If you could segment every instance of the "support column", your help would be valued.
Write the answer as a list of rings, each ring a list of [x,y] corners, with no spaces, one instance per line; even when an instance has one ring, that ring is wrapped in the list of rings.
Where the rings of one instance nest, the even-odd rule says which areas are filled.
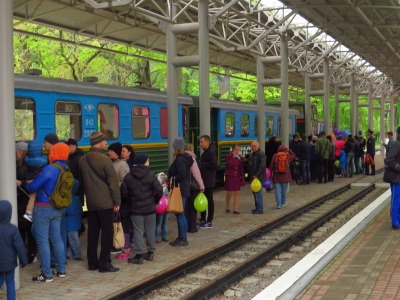
[[[355,121],[355,129],[353,133],[352,131],[353,136],[357,134],[359,130],[359,119],[360,121],[359,114],[359,94],[357,89],[355,87],[354,95],[355,99],[354,104],[354,109],[355,117],[354,115]]]
[[[308,72],[307,74],[306,72],[304,76],[305,80],[305,107],[304,114],[305,120],[305,131],[304,133],[307,137],[309,134],[314,135],[314,131],[318,129],[317,128],[313,128],[314,124],[312,124],[311,117],[312,117],[311,110],[311,103],[310,96],[311,84],[309,76]]]
[[[178,120],[178,103],[177,80],[177,69],[173,63],[173,59],[177,56],[177,42],[176,35],[172,31],[172,24],[167,24],[166,33],[167,55],[167,101],[168,127],[168,137],[169,141],[173,141],[174,139],[178,137],[178,122],[175,120]],[[173,148],[172,143],[168,143],[168,156],[169,164],[173,163],[173,155],[174,151]],[[175,16],[177,9],[176,3],[172,5],[172,15]]]
[[[211,135],[211,131],[210,126],[211,122],[210,113],[210,95],[209,72],[209,40],[208,17],[208,8],[209,0],[199,0],[198,5],[198,12],[199,34],[198,33],[199,41],[199,51],[200,61],[199,65],[200,87],[199,103],[200,127],[200,135]]]
[[[380,114],[380,141],[385,141],[385,135],[386,131],[385,124],[385,102],[386,98],[384,92],[382,92],[381,96],[380,107],[381,105]],[[380,144],[381,156],[383,160],[385,156],[385,148],[384,146]]]
[[[395,128],[395,98],[393,94],[393,90],[394,88],[392,83],[391,87],[390,106],[390,128],[393,133],[394,133],[394,137],[396,140],[396,136],[397,128]]]
[[[373,130],[373,96],[372,83],[370,83],[368,89],[368,127],[365,131],[364,135],[366,136],[366,132],[368,128],[369,129]]]
[[[340,113],[339,96],[339,92],[338,83],[334,83],[334,87],[335,101],[335,121],[334,128],[336,128],[340,129]]]
[[[6,141],[2,145],[2,154],[0,157],[0,166],[3,171],[0,175],[0,199],[5,199],[11,202],[13,208],[12,211],[11,223],[18,225],[17,214],[17,205],[15,180],[16,176],[15,149],[15,136],[14,127],[15,129],[14,112],[15,105],[14,98],[14,81],[13,64],[14,60],[13,53],[13,1],[0,1],[0,91],[0,137],[2,141]],[[20,289],[20,281],[19,268],[15,268],[15,283],[16,289]]]
[[[354,74],[351,74],[350,77],[350,118],[350,127],[349,131],[353,134],[355,133],[355,121],[356,123],[355,116],[355,104],[354,106],[355,99],[354,95],[355,87]]]
[[[326,58],[323,62],[324,80],[324,130],[328,136],[330,132],[331,131],[330,112],[330,101],[329,80],[329,62]]]
[[[280,45],[281,51],[281,78],[282,82],[281,87],[281,131],[282,135],[281,140],[282,145],[289,146],[289,110],[288,87],[288,46],[287,42],[286,37],[282,36]]]
[[[262,81],[264,78],[264,65],[261,60],[261,56],[258,55],[257,58],[257,117],[258,121],[257,126],[257,134],[261,149],[264,149],[265,141],[265,109],[264,90],[264,86],[262,85]]]

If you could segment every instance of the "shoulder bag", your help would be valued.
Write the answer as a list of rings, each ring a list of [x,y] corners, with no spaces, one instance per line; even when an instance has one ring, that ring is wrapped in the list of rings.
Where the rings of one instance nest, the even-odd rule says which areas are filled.
[[[113,226],[114,230],[113,243],[114,248],[119,249],[120,249],[124,248],[125,240],[124,234],[120,217],[120,215],[119,211],[114,214],[114,221]]]

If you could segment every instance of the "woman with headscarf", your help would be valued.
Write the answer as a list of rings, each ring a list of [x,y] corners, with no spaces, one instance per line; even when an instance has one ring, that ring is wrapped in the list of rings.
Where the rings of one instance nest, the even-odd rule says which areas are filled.
[[[173,183],[173,189],[175,185],[179,183],[182,197],[183,208],[185,209],[186,199],[190,197],[190,169],[193,164],[193,160],[191,156],[184,152],[184,142],[183,138],[178,138],[173,141],[174,155],[174,161],[170,166],[168,172],[169,181]],[[184,212],[175,215],[177,220],[178,230],[178,235],[177,239],[169,243],[170,245],[175,247],[182,246],[188,246],[187,235],[187,229],[188,225],[185,216]]]

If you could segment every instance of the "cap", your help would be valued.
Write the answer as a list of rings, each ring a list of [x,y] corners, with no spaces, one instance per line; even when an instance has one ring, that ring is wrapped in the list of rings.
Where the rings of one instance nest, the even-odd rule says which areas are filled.
[[[119,156],[117,157],[121,156],[122,150],[122,144],[118,142],[117,142],[115,143],[114,143],[110,145],[109,144],[108,150],[112,150],[114,152]]]
[[[374,133],[373,130],[369,129],[368,128],[368,132],[372,134]]]
[[[55,145],[55,144],[59,143],[59,139],[57,135],[54,133],[50,133],[48,134],[44,137],[44,141],[45,141],[51,144],[51,145]]]
[[[69,139],[65,141],[65,145],[66,143],[69,147],[69,145],[73,145],[78,146],[78,144],[76,140],[71,138],[69,138]]]
[[[183,138],[176,138],[173,143],[173,148],[177,150],[184,150],[184,142]]]
[[[94,131],[93,133],[92,131],[90,138],[90,142],[91,146],[93,146],[105,140],[106,138],[104,134],[100,132],[96,131]]]
[[[362,130],[358,131],[358,135],[362,136],[360,135],[362,135],[362,131],[360,131]]]
[[[147,161],[149,159],[147,155],[148,154],[142,153],[137,153],[133,161],[133,165],[144,165]]]
[[[24,142],[19,142],[15,144],[15,150],[17,151],[21,150],[22,151],[27,151],[28,149],[28,144]]]

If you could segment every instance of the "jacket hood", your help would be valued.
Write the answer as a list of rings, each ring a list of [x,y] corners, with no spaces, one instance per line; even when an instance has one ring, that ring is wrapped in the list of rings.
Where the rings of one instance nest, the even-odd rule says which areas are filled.
[[[340,156],[344,156],[345,155],[345,151],[343,150],[340,151]]]
[[[181,159],[183,159],[187,162],[189,166],[192,166],[193,162],[193,160],[192,156],[188,153],[185,153],[182,155],[179,156],[183,158]]]
[[[32,140],[28,145],[28,156],[33,157],[39,157],[43,155],[43,144],[37,140]]]
[[[131,171],[130,172],[133,178],[140,180],[142,179],[150,173],[150,169],[147,166],[143,165],[134,165],[131,169]]]
[[[76,195],[78,191],[79,187],[79,181],[75,179],[73,183],[73,187],[72,191],[74,195],[75,194]]]
[[[12,207],[10,202],[6,200],[0,200],[0,224],[9,224],[11,220],[12,211]]]
[[[185,150],[184,153],[188,154],[194,159],[196,159],[196,154],[193,152],[189,150]]]

